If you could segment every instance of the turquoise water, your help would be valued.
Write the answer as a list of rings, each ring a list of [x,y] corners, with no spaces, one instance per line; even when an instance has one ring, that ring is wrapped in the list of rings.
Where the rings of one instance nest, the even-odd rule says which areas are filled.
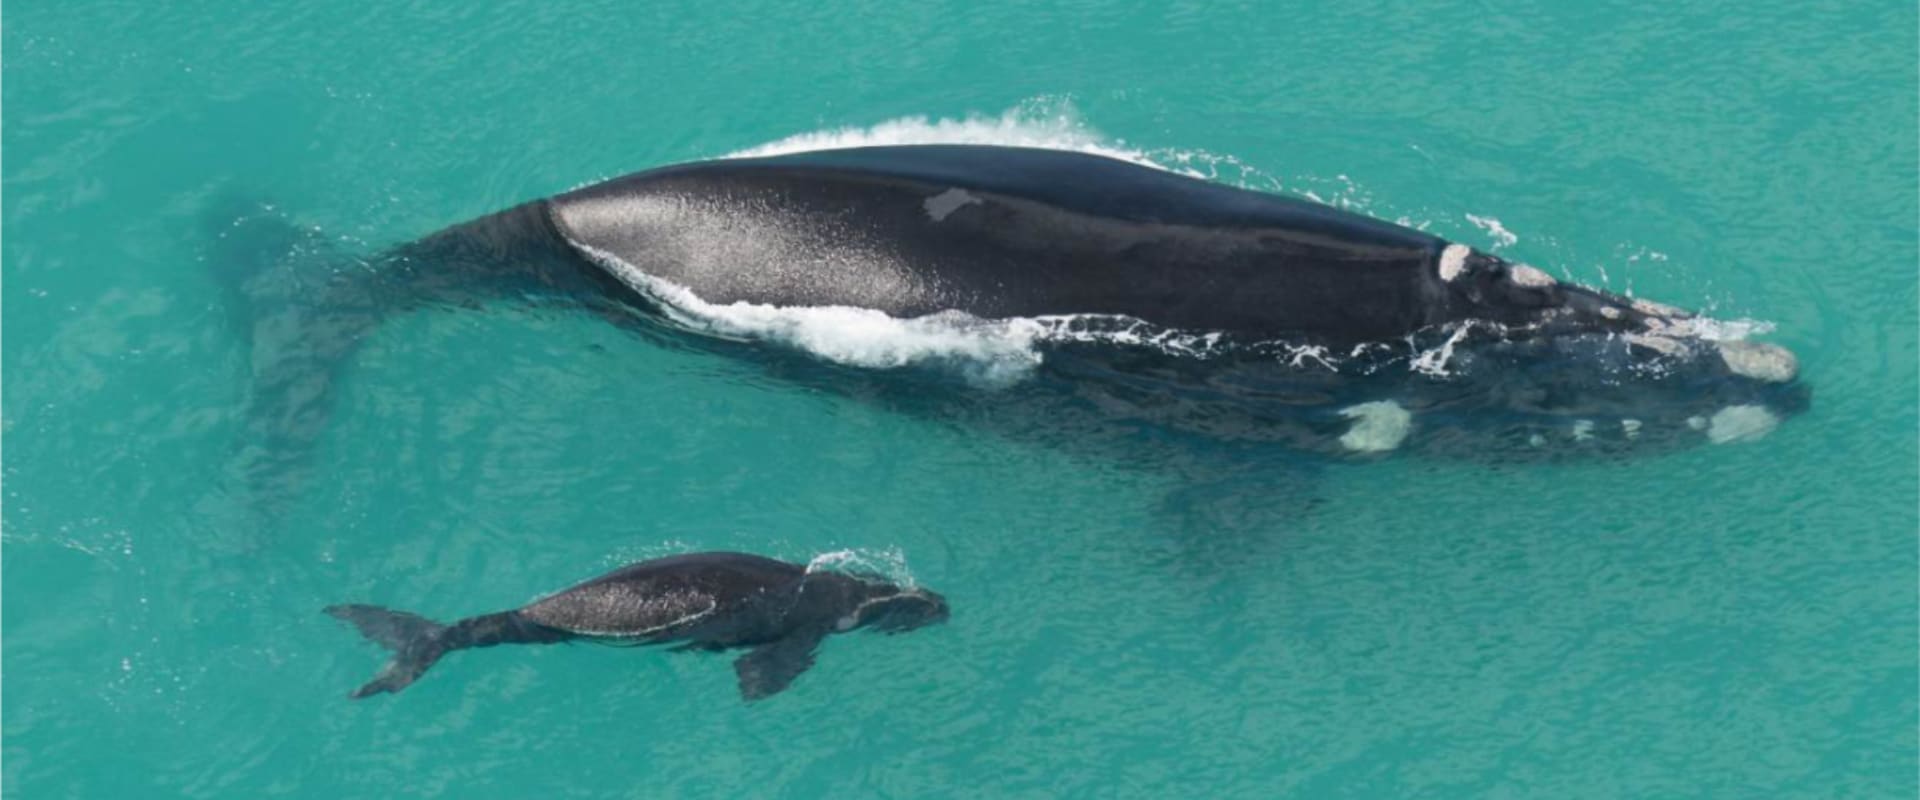
[[[1766,1],[1710,9],[1563,4],[1166,6],[1084,2],[1012,12],[977,3],[801,3],[780,11],[650,3],[182,8],[130,3],[13,3],[4,17],[4,613],[4,791],[16,797],[1081,796],[1911,797],[1916,790],[1916,406],[1920,137],[1914,6]],[[1799,354],[1815,407],[1764,439],[1637,460],[1504,468],[1400,458],[1322,469],[1303,487],[1219,469],[1203,444],[1142,441],[1088,452],[1063,434],[1019,437],[782,380],[757,363],[636,339],[588,318],[497,310],[421,314],[388,324],[354,361],[297,507],[271,530],[246,525],[227,481],[250,360],[208,259],[207,209],[231,193],[262,199],[351,252],[367,253],[522,200],[653,165],[755,148],[958,139],[1111,150],[1261,188],[1310,194],[1538,264],[1557,274],[1761,324]],[[454,655],[402,696],[348,702],[383,656],[318,609],[336,601],[375,602],[447,618],[512,606],[627,561],[694,549],[743,549],[798,560],[843,550],[947,594],[953,621],[906,636],[836,636],[792,691],[751,707],[737,701],[727,658],[590,647],[502,648]]]

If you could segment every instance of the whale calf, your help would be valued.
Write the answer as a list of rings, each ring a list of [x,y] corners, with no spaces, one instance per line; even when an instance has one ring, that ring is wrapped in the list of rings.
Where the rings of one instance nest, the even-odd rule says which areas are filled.
[[[291,468],[319,435],[332,402],[335,372],[384,319],[420,308],[484,308],[510,304],[579,310],[624,327],[730,340],[773,340],[838,357],[817,343],[857,327],[1015,342],[1029,372],[1062,387],[1067,405],[1217,437],[1273,441],[1343,459],[1415,451],[1504,461],[1536,454],[1621,453],[1756,439],[1810,403],[1794,354],[1779,345],[1730,337],[1711,321],[1673,307],[1568,283],[1537,269],[1412,229],[1300,199],[1242,189],[1110,158],[1069,151],[975,145],[907,145],[693,162],[637,173],[512,207],[396,247],[348,268],[318,268],[313,259],[279,258],[284,266],[243,282],[254,352],[247,424],[258,442],[249,469]],[[244,243],[248,226],[237,222],[225,235]],[[263,261],[272,246],[240,245]]]
[[[742,697],[749,702],[779,693],[813,664],[815,649],[827,635],[864,628],[893,634],[945,621],[950,613],[943,597],[928,590],[903,587],[876,577],[841,574],[745,553],[707,552],[673,556],[633,564],[548,596],[520,608],[440,624],[414,614],[359,604],[329,606],[325,612],[353,624],[365,637],[395,652],[391,661],[371,680],[349,695],[356,699],[405,689],[448,652],[504,644],[543,644],[583,640],[642,645],[681,643],[673,649],[714,651],[749,648],[734,664]]]

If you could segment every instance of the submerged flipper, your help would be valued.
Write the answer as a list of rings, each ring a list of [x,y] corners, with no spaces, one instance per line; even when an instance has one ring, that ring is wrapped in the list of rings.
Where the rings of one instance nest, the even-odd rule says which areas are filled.
[[[742,700],[753,701],[769,697],[784,690],[802,673],[813,665],[814,651],[826,634],[825,630],[803,630],[791,634],[786,637],[758,647],[736,660],[734,664]]]

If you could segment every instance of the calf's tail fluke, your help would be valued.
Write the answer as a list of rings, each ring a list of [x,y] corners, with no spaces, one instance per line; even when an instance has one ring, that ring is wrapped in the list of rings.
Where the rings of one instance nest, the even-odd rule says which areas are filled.
[[[351,623],[367,638],[393,651],[395,655],[374,678],[349,695],[356,699],[387,692],[399,692],[413,682],[449,650],[446,633],[451,628],[414,614],[368,605],[331,605],[324,610],[328,614]]]

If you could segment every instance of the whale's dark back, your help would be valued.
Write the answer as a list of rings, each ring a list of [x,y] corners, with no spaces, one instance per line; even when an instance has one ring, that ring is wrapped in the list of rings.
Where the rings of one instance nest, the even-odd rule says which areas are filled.
[[[519,614],[536,623],[575,634],[612,636],[671,635],[680,633],[680,627],[713,614],[729,614],[761,598],[790,595],[805,575],[805,567],[752,554],[717,552],[679,555],[634,564],[557,592],[520,609]],[[748,629],[765,621],[746,620]]]
[[[1436,310],[1447,308],[1433,267],[1446,242],[1420,232],[1309,202],[1234,188],[1109,158],[1062,151],[980,146],[913,146],[825,151],[778,157],[701,162],[635,174],[558,196],[550,204],[561,233],[592,256],[686,287],[707,302],[857,306],[910,317],[952,309],[993,318],[1058,314],[1119,314],[1170,327],[1269,336],[1297,334],[1339,342],[1395,337],[1435,322]]]

